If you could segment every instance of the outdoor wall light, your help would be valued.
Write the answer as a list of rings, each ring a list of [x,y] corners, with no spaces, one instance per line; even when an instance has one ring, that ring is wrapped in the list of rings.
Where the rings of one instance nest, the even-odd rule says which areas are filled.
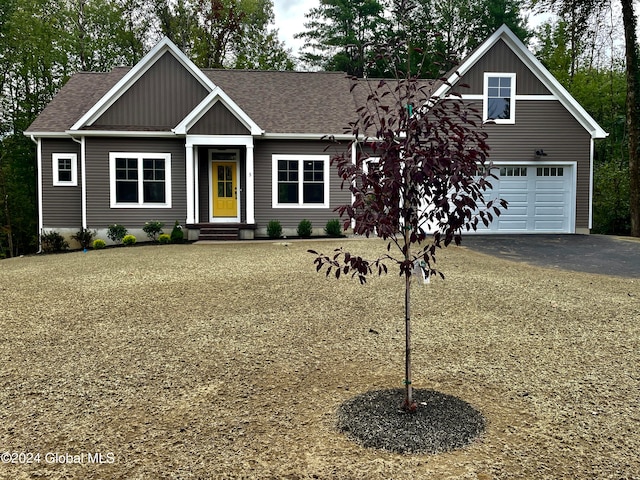
[[[538,157],[540,157],[547,156],[547,152],[546,154],[543,149],[539,149],[535,151],[535,155]]]

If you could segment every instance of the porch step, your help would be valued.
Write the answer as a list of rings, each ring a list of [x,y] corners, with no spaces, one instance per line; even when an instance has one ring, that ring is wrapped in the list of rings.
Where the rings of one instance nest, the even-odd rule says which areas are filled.
[[[239,240],[239,226],[233,226],[221,225],[219,226],[211,226],[201,227],[199,232],[199,236],[198,240],[214,240],[218,241],[223,240]]]

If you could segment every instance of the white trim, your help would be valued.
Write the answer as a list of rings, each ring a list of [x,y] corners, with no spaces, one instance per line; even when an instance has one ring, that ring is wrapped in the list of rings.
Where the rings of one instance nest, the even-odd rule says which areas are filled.
[[[239,135],[186,135],[186,146],[223,146],[228,147],[245,146],[253,146],[253,138],[250,134],[245,136]]]
[[[171,184],[172,169],[171,168],[171,154],[167,153],[127,152],[109,152],[109,159],[110,195],[110,208],[117,208],[164,209],[172,207]],[[139,161],[137,165],[138,171],[138,202],[134,203],[120,203],[116,202],[116,185],[115,164],[117,158],[135,158]],[[165,159],[165,203],[143,203],[143,159]]]
[[[153,137],[176,138],[176,134],[171,131],[135,131],[129,130],[125,131],[113,130],[82,130],[78,131],[72,130],[67,130],[65,138],[69,136],[76,136],[81,135],[89,137],[133,137],[137,138],[146,137]]]
[[[316,209],[329,208],[330,204],[330,155],[308,155],[302,154],[298,155],[284,154],[272,154],[272,208],[277,209],[289,208],[294,209]],[[278,203],[278,160],[294,161],[298,161],[298,203]],[[303,161],[323,161],[323,189],[324,201],[322,204],[318,203],[303,203],[304,172]]]
[[[52,184],[56,187],[76,187],[78,184],[77,177],[78,179],[77,169],[78,157],[76,153],[52,153]],[[69,159],[71,164],[70,166],[71,170],[71,179],[68,181],[59,180],[59,159]]]
[[[461,64],[433,94],[436,99],[445,97],[450,89],[478,62],[498,40],[502,39],[544,85],[568,110],[593,138],[604,138],[608,135],[586,111],[553,76],[521,41],[506,25],[503,25],[492,35]]]
[[[37,162],[38,176],[37,180],[38,222],[38,240],[39,248],[41,245],[40,235],[44,227],[43,226],[43,183],[42,160],[42,139],[37,137]]]
[[[354,139],[354,134],[337,134],[325,133],[327,134],[317,133],[269,133],[267,132],[261,137],[267,139],[294,140],[309,140],[328,141],[329,136],[330,137],[337,140],[343,140],[348,141]],[[360,138],[366,138],[361,133]]]
[[[193,127],[216,103],[220,102],[249,130],[252,135],[262,135],[264,132],[220,87],[215,87],[204,100],[187,115],[172,131],[179,135],[186,135],[189,129]]]
[[[191,224],[195,223],[195,210],[196,198],[194,193],[195,185],[194,176],[195,178],[194,157],[194,148],[192,144],[185,147],[186,187],[186,196],[187,214],[185,220],[187,224]]]
[[[594,148],[594,140],[592,137],[590,144],[590,160],[589,183],[589,202],[588,223],[588,227],[590,231],[592,229],[593,219],[593,206],[594,184]]]
[[[211,80],[170,40],[166,36],[146,55],[91,108],[72,126],[70,130],[75,131],[92,124],[105,112],[139,79],[167,52],[171,53],[203,86],[209,92],[213,90],[215,86]]]
[[[87,200],[86,177],[86,148],[85,137],[81,137],[81,153],[80,157],[81,171],[81,205],[82,225],[83,229],[87,229]]]
[[[209,223],[237,223],[241,221],[241,199],[242,193],[240,181],[240,150],[231,148],[224,150],[212,148],[208,150],[207,157],[209,182]],[[235,163],[236,169],[236,208],[236,217],[215,217],[213,210],[213,175],[212,166],[214,162],[211,155],[216,152],[231,152],[235,153],[235,160],[224,160],[219,162]]]
[[[484,72],[483,77],[483,121],[485,122],[490,121],[499,124],[515,124],[516,102],[515,94],[516,92],[516,73]],[[494,119],[488,117],[488,102],[489,97],[488,93],[489,87],[488,83],[490,78],[510,78],[510,98],[509,103],[510,109],[509,114],[509,118],[503,119]]]
[[[251,145],[246,147],[245,170],[246,179],[245,180],[245,190],[246,204],[245,208],[246,212],[246,224],[255,224],[255,203],[253,200],[255,195],[254,166],[254,146]]]
[[[514,98],[517,101],[559,101],[559,98],[555,95],[540,95],[530,94],[522,95],[516,94]],[[483,101],[485,97],[481,94],[463,94],[459,97],[451,97],[452,100],[458,98],[463,100],[476,101]]]

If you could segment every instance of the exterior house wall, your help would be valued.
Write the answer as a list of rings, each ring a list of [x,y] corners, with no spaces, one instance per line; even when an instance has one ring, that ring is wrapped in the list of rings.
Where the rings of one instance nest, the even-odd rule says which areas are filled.
[[[246,135],[250,133],[248,129],[220,102],[216,102],[202,118],[196,122],[189,131],[189,134],[202,135]]]
[[[144,129],[168,130],[174,127],[205,98],[208,92],[186,69],[182,67],[172,54],[167,52],[103,114],[97,119],[92,128],[105,128],[138,126]]]
[[[505,43],[503,40],[499,40],[483,57],[479,59],[475,65],[460,79],[459,83],[470,85],[469,88],[454,89],[463,94],[483,95],[484,72],[505,73],[516,73],[516,95],[548,95],[551,93],[544,85]]]
[[[186,218],[186,177],[184,140],[159,138],[152,139],[108,138],[86,138],[86,163],[87,173],[86,177],[87,187],[87,228],[102,229],[113,223],[121,224],[128,228],[141,228],[146,221],[153,220],[163,221],[166,227],[172,226],[176,220],[184,222]],[[109,152],[171,153],[171,208],[110,208],[110,187]]]
[[[43,228],[70,228],[79,230],[82,225],[81,198],[82,189],[81,182],[82,175],[80,157],[80,144],[70,139],[54,139],[44,138],[41,145],[42,191],[42,208]],[[52,155],[57,153],[70,154],[77,154],[77,186],[53,186]]]
[[[484,129],[488,135],[488,143],[490,147],[490,160],[508,162],[577,162],[576,221],[576,229],[587,229],[589,224],[590,156],[591,137],[558,100],[516,100],[516,124],[485,124]],[[544,157],[536,157],[534,152],[540,148],[548,155]],[[481,102],[468,102],[478,109],[482,108]]]
[[[283,140],[261,140],[255,142],[254,158],[255,190],[255,217],[257,230],[262,233],[270,220],[278,220],[285,229],[295,229],[301,220],[306,219],[310,220],[314,228],[322,231],[328,220],[339,218],[339,214],[333,210],[337,207],[351,202],[351,195],[349,191],[341,189],[342,180],[337,174],[335,166],[330,167],[329,189],[330,203],[330,208],[272,208],[273,187],[272,158],[273,154],[300,155],[331,155],[331,150],[324,151],[329,143],[321,141]],[[345,143],[344,150],[348,149]]]

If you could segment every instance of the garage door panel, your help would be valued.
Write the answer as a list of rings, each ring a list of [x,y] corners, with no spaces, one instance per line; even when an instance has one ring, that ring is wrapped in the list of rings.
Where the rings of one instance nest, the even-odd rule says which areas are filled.
[[[478,225],[478,231],[508,233],[573,233],[575,194],[575,165],[530,165],[500,166],[500,179],[493,182],[494,188],[484,194],[486,199],[500,198],[508,201],[508,208],[487,227],[482,224]]]
[[[536,204],[543,203],[549,203],[560,204],[564,205],[566,194],[565,196],[565,192],[556,192],[552,193],[548,192],[537,192],[535,195],[535,200]]]
[[[564,206],[554,205],[536,205],[534,213],[535,217],[545,216],[566,217],[566,210]]]

